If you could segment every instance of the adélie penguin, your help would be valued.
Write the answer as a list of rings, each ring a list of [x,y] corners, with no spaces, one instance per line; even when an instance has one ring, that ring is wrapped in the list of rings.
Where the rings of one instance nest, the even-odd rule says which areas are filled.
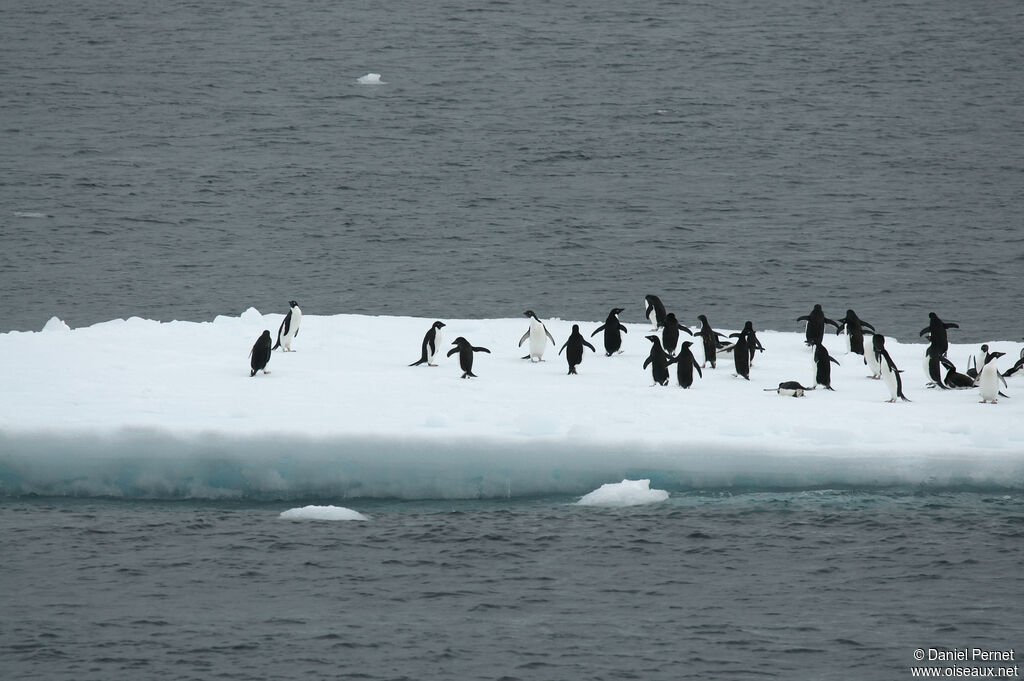
[[[836,321],[826,317],[820,304],[815,304],[811,312],[807,315],[803,315],[797,318],[797,321],[806,321],[805,336],[805,343],[809,346],[814,346],[822,343],[824,335],[824,328],[826,323],[833,325],[838,329],[840,324]]]
[[[712,368],[716,368],[716,361],[718,349],[727,345],[718,339],[724,338],[724,335],[714,330],[711,326],[706,315],[701,314],[697,317],[701,323],[701,327],[698,332],[702,339],[702,344],[704,355],[704,361],[701,366],[704,367],[709,361]]]
[[[978,352],[970,357],[968,361],[967,368],[965,373],[975,379],[978,377],[980,368],[984,366],[986,360],[989,352],[989,348],[988,344],[982,344]]]
[[[627,329],[619,320],[618,316],[625,309],[621,308],[613,308],[609,314],[604,324],[598,327],[591,335],[592,337],[603,330],[604,334],[603,338],[607,358],[616,353],[621,353],[622,340],[621,333],[627,333]]]
[[[977,382],[982,403],[989,402],[993,404],[997,403],[997,396],[1009,397],[999,390],[1000,382],[1006,384],[1005,380],[998,371],[997,364],[997,359],[1005,354],[1001,352],[990,352],[987,357],[985,363],[981,368]]]
[[[777,394],[784,396],[799,397],[803,397],[806,391],[814,390],[814,387],[806,387],[796,381],[786,381],[779,383],[777,388],[768,388],[763,390],[767,392],[777,392]]]
[[[934,344],[930,344],[925,351],[925,366],[926,372],[930,380],[925,386],[929,388],[938,387],[943,389],[947,389],[944,379],[943,368],[944,370],[943,360],[946,360],[945,355],[939,354]]]
[[[273,348],[283,347],[284,352],[291,352],[291,343],[297,336],[302,316],[302,312],[295,300],[289,301],[290,308],[280,326],[278,332],[277,341]]]
[[[944,322],[939,318],[935,312],[929,312],[929,326],[920,331],[919,336],[924,336],[927,332],[931,343],[941,355],[945,355],[948,350],[948,339],[947,328],[959,328],[958,324]]]
[[[681,324],[674,313],[668,313],[664,319],[664,325],[662,333],[662,337],[663,347],[668,354],[674,355],[678,342],[680,330],[684,331],[693,337],[693,332],[686,326]]]
[[[666,309],[659,297],[652,294],[648,294],[644,298],[645,317],[651,322],[654,327],[650,331],[655,331],[664,326],[664,322],[666,315]]]
[[[958,372],[952,361],[943,355],[940,361],[942,365],[947,371],[944,377],[944,382],[947,388],[957,390],[973,388],[975,385],[975,379],[963,373]]]
[[[557,354],[561,354],[562,350],[567,350],[566,357],[569,367],[568,374],[573,375],[578,373],[576,367],[582,362],[584,354],[583,349],[586,346],[596,353],[596,349],[588,342],[584,338],[580,332],[578,324],[574,324],[570,335]]]
[[[872,336],[871,347],[863,354],[865,364],[871,372],[870,378],[877,380],[881,378],[881,369],[879,361],[879,350],[884,347],[884,336],[876,333]]]
[[[429,366],[438,366],[433,362],[434,358],[438,353],[439,347],[442,343],[442,334],[441,329],[447,325],[440,321],[435,321],[425,335],[422,342],[421,349],[421,358],[408,366],[416,366],[425,363]]]
[[[529,339],[529,354],[523,357],[523,359],[529,359],[533,362],[543,361],[543,354],[545,351],[548,339],[550,339],[552,344],[556,344],[555,340],[541,321],[532,310],[528,310],[523,314],[530,319],[530,325],[527,331],[522,337],[519,343],[520,348],[527,339]]]
[[[750,357],[748,349],[747,333],[741,332],[735,335],[738,336],[732,347],[734,358],[735,376],[740,376],[749,381],[750,365]]]
[[[849,351],[863,356],[865,354],[864,345],[864,328],[869,328],[873,333],[876,329],[869,323],[859,318],[852,309],[848,309],[845,316],[839,320],[839,325],[836,331],[836,335],[841,334],[845,328]]]
[[[260,337],[256,341],[250,352],[250,362],[251,370],[250,377],[255,376],[257,372],[262,370],[266,374],[271,373],[266,368],[270,360],[272,352],[272,342],[271,335],[269,330],[264,330]]]
[[[835,358],[831,357],[827,349],[820,343],[816,343],[814,347],[815,384],[824,386],[827,390],[834,390],[831,385],[831,363],[840,364]]]
[[[669,363],[675,363],[677,366],[677,380],[680,386],[685,389],[690,388],[694,381],[693,376],[694,368],[698,374],[702,379],[702,371],[700,366],[697,362],[690,348],[694,344],[690,341],[684,341],[681,345],[679,352],[676,357],[672,358]]]
[[[764,352],[765,350],[757,337],[753,327],[752,322],[748,320],[745,323],[744,327],[740,333],[746,335],[748,348],[750,357],[750,365],[752,366],[756,351]],[[738,336],[739,334],[730,334],[730,336]]]
[[[490,350],[484,347],[475,347],[463,337],[460,336],[452,343],[455,347],[449,350],[447,354],[449,357],[456,353],[459,354],[460,367],[463,372],[461,378],[477,377],[472,371],[474,356],[474,352],[484,352],[490,354]]]
[[[655,335],[649,335],[645,337],[653,343],[648,357],[644,361],[643,368],[651,367],[652,375],[655,384],[664,386],[668,384],[669,378],[668,364],[671,359],[664,350],[661,343],[661,339]]]
[[[911,401],[903,394],[902,387],[902,380],[900,376],[902,372],[895,364],[888,352],[883,343],[877,353],[882,379],[889,389],[891,397],[887,402],[894,403],[898,398],[908,402]]]

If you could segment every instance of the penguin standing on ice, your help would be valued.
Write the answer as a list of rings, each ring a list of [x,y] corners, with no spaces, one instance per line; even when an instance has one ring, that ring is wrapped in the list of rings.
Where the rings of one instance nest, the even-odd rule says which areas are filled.
[[[989,402],[996,405],[998,396],[1008,397],[999,390],[1000,380],[1005,385],[1006,383],[1003,377],[998,371],[996,363],[997,359],[1005,354],[1001,352],[990,352],[987,357],[985,363],[981,368],[977,382],[982,403]]]
[[[528,338],[530,342],[529,347],[529,354],[521,359],[529,359],[533,362],[543,361],[542,357],[547,345],[547,339],[550,339],[552,344],[555,345],[556,341],[532,310],[529,310],[523,313],[530,319],[530,325],[528,330],[522,337],[519,343],[520,348]]]
[[[421,349],[421,358],[408,366],[416,366],[425,363],[429,366],[437,366],[433,361],[438,352],[439,347],[442,343],[442,334],[441,329],[447,325],[440,321],[435,321],[423,338]]]
[[[869,377],[877,380],[881,378],[881,369],[879,361],[879,352],[884,346],[884,336],[876,333],[872,337],[871,348],[864,353],[864,361],[870,372],[872,372]]]
[[[644,370],[650,365],[654,384],[664,386],[668,384],[669,378],[668,364],[671,359],[664,350],[661,344],[661,339],[655,335],[650,335],[645,337],[652,342],[652,347],[650,352],[643,365]]]
[[[627,333],[628,331],[625,326],[620,323],[618,315],[625,309],[621,308],[613,308],[607,317],[606,322],[597,328],[591,335],[591,337],[602,331],[604,332],[603,340],[607,358],[611,356],[615,353],[621,353],[622,340],[621,333]]]
[[[271,335],[269,330],[265,330],[256,341],[250,353],[251,377],[255,376],[257,372],[262,370],[266,374],[271,373],[266,368],[270,360],[272,352],[271,342],[272,343]]]
[[[815,375],[815,384],[824,386],[827,390],[834,390],[831,386],[831,363],[840,364],[835,358],[830,356],[826,348],[820,343],[816,343],[814,347],[814,361],[816,370]]]
[[[582,362],[584,354],[583,350],[584,346],[596,352],[595,348],[588,342],[584,338],[580,332],[578,324],[574,324],[570,336],[560,350],[558,354],[567,349],[566,356],[569,368],[568,375],[577,375],[576,367]]]
[[[702,377],[702,371],[700,366],[697,362],[690,348],[694,344],[690,341],[684,341],[681,345],[678,355],[669,362],[677,364],[677,379],[680,386],[685,389],[690,388],[694,381],[693,376],[694,369],[696,369],[698,375]]]
[[[929,388],[938,387],[942,389],[948,389],[944,381],[944,371],[943,360],[947,361],[945,355],[938,354],[934,344],[927,346],[925,353],[925,366],[926,372],[930,380],[925,386]]]
[[[880,348],[877,356],[881,371],[881,377],[889,389],[891,397],[887,402],[894,403],[898,398],[908,402],[911,401],[902,393],[902,380],[900,376],[902,371],[898,369],[888,352],[883,343]]]
[[[664,326],[662,334],[663,347],[667,353],[674,356],[679,337],[679,330],[687,332],[691,337],[694,333],[686,326],[679,323],[678,319],[674,313],[668,313],[664,319]]]
[[[666,314],[666,309],[659,297],[653,294],[645,295],[644,301],[645,317],[655,326],[650,331],[655,331],[664,326]]]
[[[730,338],[742,334],[746,335],[749,354],[749,365],[752,366],[756,351],[764,352],[764,348],[757,337],[753,327],[752,322],[747,320],[740,334],[730,334]]]
[[[929,326],[920,331],[919,336],[923,336],[928,332],[930,341],[940,355],[945,355],[948,350],[948,338],[947,329],[952,328],[959,328],[958,324],[944,322],[933,312],[929,312]]]
[[[698,317],[702,325],[698,332],[702,339],[702,343],[704,355],[704,361],[701,366],[703,367],[710,361],[712,369],[716,368],[717,350],[725,344],[719,341],[719,338],[724,338],[724,335],[712,329],[706,315],[701,314]]]
[[[749,381],[750,363],[750,354],[748,348],[747,334],[744,331],[737,334],[730,334],[730,337],[738,337],[732,347],[734,358],[734,364],[736,371],[733,376],[740,376]]]
[[[474,356],[474,352],[484,352],[490,354],[490,350],[484,347],[473,347],[465,338],[460,336],[452,343],[455,347],[448,351],[447,356],[451,356],[457,352],[459,356],[460,367],[463,372],[461,378],[477,377],[472,371]]]
[[[845,329],[849,351],[863,356],[865,354],[864,347],[864,328],[869,328],[872,332],[876,331],[870,323],[860,319],[852,309],[848,309],[845,316],[839,321],[840,323],[836,331],[837,336]]]
[[[806,345],[813,346],[821,344],[823,340],[825,324],[830,323],[838,329],[840,324],[836,321],[826,317],[820,304],[815,304],[811,312],[807,315],[803,315],[797,318],[797,321],[806,321],[805,338]]]
[[[289,301],[290,308],[283,321],[279,329],[278,334],[277,341],[273,348],[283,347],[284,352],[290,352],[292,342],[297,335],[302,317],[302,312],[295,300]]]

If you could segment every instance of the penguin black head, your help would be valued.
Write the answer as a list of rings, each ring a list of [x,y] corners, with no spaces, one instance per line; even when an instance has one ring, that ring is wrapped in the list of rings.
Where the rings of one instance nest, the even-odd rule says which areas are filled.
[[[653,342],[653,343],[660,344],[661,340],[658,336],[653,335],[649,335],[645,337],[645,338]]]
[[[743,329],[744,332],[752,332],[753,330],[753,326],[751,321],[746,321],[744,326]]]
[[[698,320],[705,324],[705,325],[709,323],[708,322],[706,315],[702,314],[701,314],[699,315],[698,316]]]
[[[461,346],[462,345],[468,344],[468,342],[465,338],[460,336],[453,341],[452,344],[453,345]]]
[[[822,310],[822,308],[821,304],[815,304],[813,308],[814,311],[818,311]]]
[[[1005,353],[1001,352],[993,352],[988,354],[986,358],[985,363],[986,364],[996,359],[1005,355]]]
[[[690,341],[684,341],[681,345],[682,348],[686,348],[691,347],[693,343]]]
[[[618,307],[611,309],[611,314],[616,315],[616,316],[620,314],[624,311],[624,308]]]
[[[443,322],[439,321],[435,321],[433,325],[432,324],[433,328],[438,329],[446,326]]]
[[[295,300],[291,300],[290,302],[289,300],[289,306],[292,307],[297,307],[298,305],[298,304]]]
[[[524,315],[525,316],[533,318],[537,318],[536,314],[531,310],[528,310],[523,313]]]
[[[933,312],[929,312],[929,318],[934,320],[938,318],[937,314]]]
[[[573,324],[572,329],[572,333],[579,333],[579,325],[577,324]]]

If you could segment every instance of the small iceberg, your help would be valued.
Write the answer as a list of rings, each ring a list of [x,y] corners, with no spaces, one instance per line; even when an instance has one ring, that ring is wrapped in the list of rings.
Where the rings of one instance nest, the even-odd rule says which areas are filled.
[[[299,508],[293,508],[281,513],[280,518],[294,520],[328,520],[332,521],[343,520],[350,520],[365,521],[370,519],[366,516],[350,508],[331,506],[319,506],[312,505]]]
[[[388,84],[381,80],[381,75],[378,73],[368,73],[356,79],[358,83],[366,85],[373,85]]]
[[[69,332],[71,329],[67,323],[55,316],[52,316],[42,328],[42,332],[49,333],[58,333]]]
[[[620,483],[604,484],[598,489],[585,495],[578,501],[576,505],[592,506],[625,507],[662,502],[669,498],[669,493],[664,490],[650,489],[650,479],[634,480],[624,480]]]

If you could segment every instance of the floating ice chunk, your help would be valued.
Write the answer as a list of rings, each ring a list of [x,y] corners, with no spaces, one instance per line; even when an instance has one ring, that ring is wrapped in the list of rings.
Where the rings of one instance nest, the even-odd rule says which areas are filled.
[[[625,479],[620,483],[604,484],[598,489],[582,497],[576,504],[587,506],[604,506],[621,507],[655,503],[668,499],[669,493],[664,490],[653,490],[649,488],[650,479],[634,480]]]
[[[388,84],[381,80],[381,75],[378,73],[368,73],[356,79],[358,83],[366,85],[371,85]]]
[[[319,506],[311,505],[300,508],[296,508],[290,509],[281,513],[280,517],[284,519],[297,520],[353,520],[364,521],[370,518],[354,510],[348,508],[332,506]]]
[[[244,321],[262,321],[262,314],[254,307],[250,307],[240,315],[240,319]]]
[[[46,323],[42,329],[42,332],[50,333],[61,332],[66,332],[70,331],[70,326],[56,316],[52,316]]]

